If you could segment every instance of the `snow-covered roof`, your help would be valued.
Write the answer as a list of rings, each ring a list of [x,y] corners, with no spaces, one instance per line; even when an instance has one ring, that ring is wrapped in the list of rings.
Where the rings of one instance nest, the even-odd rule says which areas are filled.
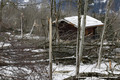
[[[100,21],[92,17],[87,15],[86,18],[86,27],[90,27],[99,26],[103,26],[104,24]],[[64,19],[58,20],[61,21],[59,22],[64,21],[68,23],[72,24],[76,27],[78,27],[78,16],[74,16],[70,17],[65,17]],[[81,17],[82,17],[81,20],[81,26],[82,24],[83,18],[83,14]]]

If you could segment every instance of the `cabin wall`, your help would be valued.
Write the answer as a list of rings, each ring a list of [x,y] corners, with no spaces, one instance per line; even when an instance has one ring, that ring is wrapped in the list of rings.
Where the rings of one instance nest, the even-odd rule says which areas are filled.
[[[59,33],[60,39],[65,40],[73,40],[77,38],[77,29],[73,24],[69,24],[63,21],[60,23],[59,24],[59,28],[58,26],[59,30]],[[90,37],[96,34],[95,30],[96,31],[95,29],[98,27],[89,27],[91,28],[86,28],[85,31],[85,36],[90,36]]]
[[[60,39],[67,40],[69,40],[76,39],[77,35],[77,28],[73,26],[75,25],[67,24],[66,22],[62,22],[61,24],[60,22],[58,29],[59,27],[59,33]]]
[[[92,27],[90,28],[86,28],[85,31],[85,36],[94,35],[96,34],[96,30],[94,30],[98,27]]]

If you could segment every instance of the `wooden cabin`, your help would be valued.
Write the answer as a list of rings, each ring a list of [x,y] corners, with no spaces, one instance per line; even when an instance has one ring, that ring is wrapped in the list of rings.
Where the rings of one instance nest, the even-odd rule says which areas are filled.
[[[71,17],[65,17],[65,18],[58,21],[59,25],[58,27],[59,29],[59,33],[60,39],[65,40],[72,40],[77,38],[77,34],[78,22],[78,16],[73,16]],[[103,23],[100,21],[92,17],[87,15],[86,17],[86,21],[85,36],[88,37],[93,36],[97,34],[96,30],[98,26],[99,27],[103,26]],[[82,17],[81,20],[81,24],[83,19],[83,14],[81,17]]]

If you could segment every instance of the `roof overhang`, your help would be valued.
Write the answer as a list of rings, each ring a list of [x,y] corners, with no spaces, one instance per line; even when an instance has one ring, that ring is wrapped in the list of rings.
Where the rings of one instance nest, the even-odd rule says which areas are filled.
[[[93,27],[97,27],[104,26],[104,25],[101,21],[96,19],[92,17],[87,15],[86,18],[86,28]],[[63,19],[61,19],[57,22],[61,23],[59,22],[64,21],[69,24],[74,25],[77,29],[78,27],[78,16],[73,16],[71,17],[66,17]],[[81,26],[82,24],[83,18],[83,14],[81,17]],[[52,22],[55,23],[57,21]]]

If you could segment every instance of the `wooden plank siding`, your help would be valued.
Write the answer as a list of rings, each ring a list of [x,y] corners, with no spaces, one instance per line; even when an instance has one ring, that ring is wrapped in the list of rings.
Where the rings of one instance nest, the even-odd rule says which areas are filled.
[[[62,20],[59,24],[59,28],[58,26],[59,30],[60,39],[65,40],[72,40],[77,38],[77,29],[73,24],[69,24],[63,21]],[[95,29],[97,28],[95,25],[94,27],[90,27],[85,29],[85,36],[89,36],[94,35],[96,34]]]
[[[65,40],[66,40],[69,39],[67,40],[76,39],[77,35],[77,28],[73,26],[75,25],[73,25],[69,24],[65,22],[62,22],[60,23],[58,29],[59,27],[59,31],[60,39]]]

